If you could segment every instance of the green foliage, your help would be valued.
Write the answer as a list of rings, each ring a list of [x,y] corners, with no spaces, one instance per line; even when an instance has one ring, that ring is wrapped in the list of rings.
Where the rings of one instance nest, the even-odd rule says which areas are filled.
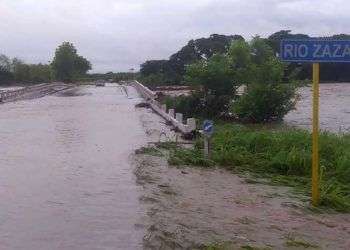
[[[285,244],[287,247],[304,248],[302,249],[311,248],[320,248],[317,245],[313,244],[310,243],[302,239],[298,239],[294,236],[291,234],[290,233],[287,237],[287,240]]]
[[[245,84],[251,81],[252,74],[251,74],[253,69],[252,66],[252,60],[251,53],[249,45],[246,41],[242,40],[238,40],[238,41],[233,42],[229,48],[227,55],[228,55],[229,65],[230,67],[233,71],[233,82],[238,86],[242,85],[240,84]]]
[[[207,60],[202,60],[189,66],[187,69],[185,78],[187,82],[191,84],[200,85],[204,88],[204,93],[214,95],[216,96],[225,95],[233,96],[234,92],[234,85],[232,81],[233,76],[233,72],[231,69],[230,64],[227,57],[223,55],[218,54],[213,56]]]
[[[236,117],[243,121],[257,123],[274,121],[283,119],[284,115],[294,108],[295,87],[290,83],[285,83],[283,79],[284,75],[284,66],[274,54],[272,48],[268,46],[265,40],[258,37],[255,37],[250,44],[243,41],[233,43],[228,54],[235,69],[236,81],[247,84],[247,91],[235,101],[231,105],[231,111]]]
[[[287,129],[267,130],[263,129],[258,130],[238,125],[218,125],[212,140],[212,161],[221,166],[238,171],[250,171],[266,177],[271,177],[273,182],[281,184],[294,186],[307,192],[310,190],[311,176],[311,154],[312,148],[311,141],[311,134],[305,130]],[[350,135],[340,136],[326,133],[322,133],[320,137],[320,159],[322,168],[321,177],[321,204],[326,207],[330,207],[338,211],[350,211]],[[196,144],[196,148],[192,150],[184,149],[173,155],[175,159],[170,163],[201,165],[208,166],[207,162],[202,163],[202,155],[201,144]]]
[[[164,76],[168,85],[178,84],[182,84],[186,70],[186,65],[191,64],[203,59],[207,59],[211,57],[215,54],[223,54],[228,53],[232,41],[245,41],[241,35],[227,36],[214,34],[207,38],[202,38],[190,41],[176,53],[170,56],[169,60],[150,60],[141,65],[141,73],[142,77],[146,77],[152,74],[164,74]],[[290,30],[281,30],[271,35],[265,39],[261,39],[264,43],[252,43],[252,47],[258,49],[255,58],[254,63],[259,65],[262,61],[258,58],[266,58],[266,53],[260,54],[260,52],[267,52],[266,47],[267,44],[274,55],[278,54],[280,49],[280,41],[283,39],[310,39],[311,37],[305,34],[292,34]],[[350,81],[350,65],[345,63],[325,63],[321,65],[321,80],[329,82],[339,81],[348,82]],[[293,72],[297,72],[295,76],[297,80],[303,80],[310,79],[311,75],[311,69],[310,64],[306,63],[305,64],[289,63],[286,68],[285,71],[287,75]],[[349,39],[350,36],[345,34],[338,34],[327,38],[332,39]],[[239,83],[244,83],[250,81],[239,81]]]
[[[51,65],[40,64],[28,64],[17,58],[11,59],[4,55],[0,55],[0,83],[7,83],[11,82],[24,83],[40,83],[53,81],[53,79],[65,81],[71,81],[85,75],[87,71],[91,69],[91,64],[83,57],[78,55],[76,50],[73,44],[65,42],[56,50],[55,57]]]
[[[5,55],[4,54],[0,54],[0,66],[3,71],[7,71],[10,72],[11,70],[11,59]]]
[[[9,58],[6,55],[0,54],[0,84],[3,83],[9,82],[9,81],[13,80],[13,75],[11,71],[11,62]]]
[[[202,88],[202,101],[199,103],[202,105],[196,108],[201,109],[200,115],[210,117],[219,116],[226,112],[229,106],[229,102],[235,93],[235,86],[233,80],[233,72],[228,58],[224,55],[217,54],[206,60],[202,60],[194,64],[190,65],[187,69],[185,78],[188,83]],[[189,107],[193,109],[195,107]]]
[[[15,58],[14,60],[13,58],[13,71],[14,79],[16,82],[20,82],[24,83],[26,82],[33,83],[37,83],[50,82],[51,80],[52,75],[51,68],[49,65],[37,64],[26,64],[20,60]]]
[[[162,156],[162,153],[155,147],[142,147],[139,149],[135,150],[135,154],[144,154],[154,156]]]
[[[231,106],[231,110],[241,121],[248,122],[257,123],[262,122],[281,121],[288,112],[294,108],[295,104],[295,87],[290,84],[260,84],[248,85],[248,91],[235,101]]]
[[[146,76],[141,76],[138,80],[144,84],[146,86],[151,89],[152,89],[158,86],[164,86],[169,84],[169,82],[165,75],[162,73],[156,73],[154,74],[150,74]]]
[[[170,165],[174,165],[178,166],[183,165],[189,165],[198,166],[209,167],[214,165],[214,162],[208,159],[203,156],[200,150],[192,150],[194,151],[178,148],[174,149],[176,150],[171,150],[168,162]]]
[[[233,40],[244,40],[242,36],[237,35],[229,36],[214,34],[207,38],[202,38],[190,41],[176,53],[170,56],[169,60],[154,60],[148,61],[141,65],[141,70],[140,70],[142,78],[147,77],[151,75],[155,75],[162,74],[164,78],[168,85],[178,84],[182,84],[184,77],[186,69],[186,65],[194,63],[200,60],[209,58],[216,54],[221,54],[226,53],[228,48],[230,44]]]
[[[13,80],[13,74],[5,68],[1,66],[0,67],[0,84],[3,83],[9,82],[9,81]]]
[[[17,58],[11,59],[4,55],[0,55],[0,83],[8,83],[14,81],[20,83],[37,83],[50,82],[52,74],[51,69],[49,65],[39,64],[26,64],[21,60]]]
[[[139,75],[139,73],[125,72],[115,72],[117,73],[112,72],[109,72],[105,73],[99,73],[87,74],[82,77],[77,78],[77,81],[83,82],[87,82],[92,81],[102,80],[110,82],[114,82],[117,83],[121,81],[128,81],[137,79]]]
[[[73,80],[84,75],[87,71],[91,69],[91,65],[89,61],[81,56],[78,55],[75,46],[69,42],[65,42],[57,48],[55,54],[54,58],[51,64],[54,73],[55,79],[68,82]]]
[[[177,113],[178,112],[183,114],[185,119],[188,118],[195,116],[203,116],[203,112],[205,112],[204,106],[202,100],[202,96],[197,93],[193,93],[195,94],[189,96],[169,97],[165,97],[162,101],[162,103],[166,104],[169,109],[175,109]]]
[[[237,40],[232,43],[227,54],[223,55],[217,54],[208,59],[204,59],[187,67],[185,78],[188,83],[201,86],[203,93],[203,100],[201,109],[207,111],[201,113],[209,117],[227,115],[229,106],[232,114],[237,118],[244,121],[257,123],[281,120],[288,112],[294,108],[295,86],[284,82],[284,66],[275,55],[271,47],[267,44],[265,40],[258,37],[256,37],[249,43],[243,40]],[[247,92],[242,96],[235,98],[235,102],[230,102],[235,96],[235,88],[243,84],[247,85]]]
[[[141,64],[140,72],[143,77],[146,77],[150,75],[155,75],[163,73],[166,69],[167,65],[167,60],[151,60],[149,61],[144,62],[146,63]]]

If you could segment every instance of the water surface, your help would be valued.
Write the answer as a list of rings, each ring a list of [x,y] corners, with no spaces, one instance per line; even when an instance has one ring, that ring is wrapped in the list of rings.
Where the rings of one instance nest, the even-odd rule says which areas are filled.
[[[139,119],[139,113],[133,106],[138,99],[127,98],[121,88],[109,86],[104,88],[84,87],[56,96],[48,96],[43,98],[0,105],[0,195],[1,199],[0,214],[0,249],[4,250],[91,249],[140,249],[142,245],[143,229],[135,226],[139,221],[142,214],[139,203],[139,188],[136,184],[129,158],[133,150],[145,144],[147,139]],[[129,96],[136,96],[135,90],[130,89]]]
[[[350,133],[350,83],[344,83],[340,84],[320,84],[320,129],[338,133],[338,132],[345,133]],[[311,87],[304,87],[299,90],[300,95],[300,99],[295,110],[291,112],[285,117],[285,121],[289,124],[304,128],[311,129],[312,119],[312,91]]]

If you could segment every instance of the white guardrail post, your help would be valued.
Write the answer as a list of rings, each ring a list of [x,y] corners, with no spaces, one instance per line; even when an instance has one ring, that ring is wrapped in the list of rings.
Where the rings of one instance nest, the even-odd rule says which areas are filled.
[[[132,81],[131,84],[139,93],[150,105],[152,109],[166,120],[170,122],[170,123],[182,133],[185,135],[188,135],[192,133],[196,130],[196,122],[195,118],[188,118],[186,124],[183,123],[183,114],[181,113],[175,113],[175,109],[169,109],[167,113],[167,108],[165,104],[161,104],[156,100],[157,96],[157,94],[143,85],[137,81]]]

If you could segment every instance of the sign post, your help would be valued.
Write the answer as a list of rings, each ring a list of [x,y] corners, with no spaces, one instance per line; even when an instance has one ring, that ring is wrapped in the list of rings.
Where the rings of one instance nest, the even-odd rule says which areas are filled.
[[[312,204],[316,207],[319,203],[320,196],[319,187],[319,74],[319,63],[313,63],[313,120],[312,118],[313,124],[313,131],[312,136],[313,140],[312,159]]]
[[[306,62],[313,63],[313,109],[312,119],[313,123],[312,142],[312,204],[316,207],[319,203],[320,198],[319,183],[320,182],[319,175],[319,103],[319,92],[320,70],[320,63],[325,62],[337,62],[350,63],[350,40],[329,40],[307,39],[305,40],[281,40],[280,57],[282,61],[304,63]]]
[[[205,120],[203,123],[203,127],[204,143],[204,156],[208,158],[212,157],[211,156],[211,150],[210,139],[214,131],[214,126],[213,121],[209,120]]]

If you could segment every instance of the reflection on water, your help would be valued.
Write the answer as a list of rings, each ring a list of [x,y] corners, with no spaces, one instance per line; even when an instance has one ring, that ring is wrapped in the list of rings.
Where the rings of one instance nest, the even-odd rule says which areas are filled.
[[[350,84],[320,84],[320,125],[321,129],[333,132],[350,132]],[[301,100],[298,102],[296,110],[291,112],[285,117],[285,121],[290,124],[305,128],[311,128],[312,120],[312,89],[309,87],[300,88],[300,94]]]
[[[128,99],[118,87],[99,88],[93,87],[83,87],[76,90],[76,95],[72,92],[68,93],[69,97],[61,96],[48,96],[43,98],[0,105],[0,195],[1,199],[0,216],[0,249],[5,250],[24,249],[29,250],[54,249],[140,249],[142,244],[143,229],[134,226],[139,222],[142,212],[138,201],[139,191],[136,185],[130,164],[129,157],[133,150],[146,143],[146,137],[139,119],[139,113],[133,108],[137,99]],[[136,98],[136,94],[131,88],[129,92]]]

